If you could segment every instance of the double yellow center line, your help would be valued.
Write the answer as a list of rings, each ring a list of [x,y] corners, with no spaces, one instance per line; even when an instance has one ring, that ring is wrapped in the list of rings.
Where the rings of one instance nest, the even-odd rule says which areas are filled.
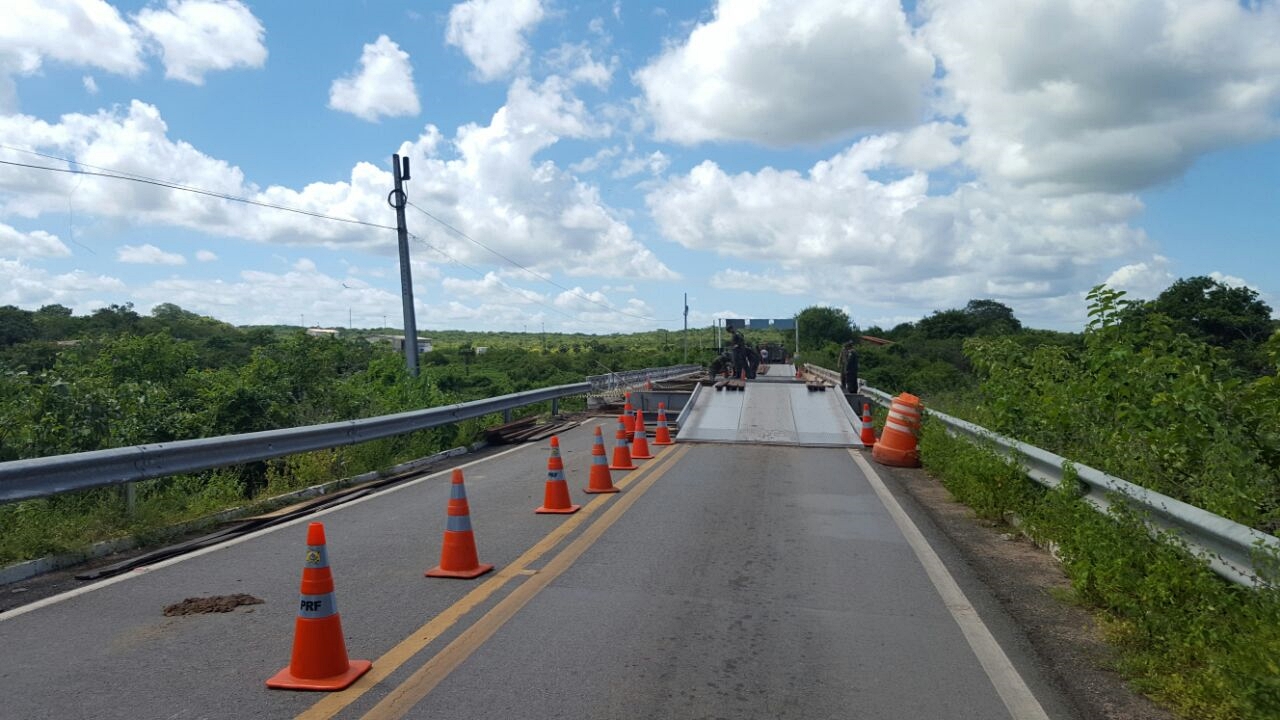
[[[364,718],[368,720],[389,720],[402,717],[487,640],[537,594],[566,570],[614,524],[650,487],[688,452],[689,445],[682,445],[662,454],[655,460],[616,484],[620,488],[634,487],[629,492],[616,496],[616,501],[578,537],[536,573],[529,567],[582,525],[615,496],[603,495],[596,497],[514,561],[414,632],[374,662],[373,668],[348,689],[328,695],[298,716],[296,720],[328,720],[364,695],[514,578],[522,577],[527,579],[379,702]]]

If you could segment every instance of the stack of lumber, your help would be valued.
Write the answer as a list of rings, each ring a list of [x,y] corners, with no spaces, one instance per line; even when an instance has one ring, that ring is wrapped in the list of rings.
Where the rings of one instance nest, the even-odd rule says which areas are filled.
[[[554,418],[545,420],[535,416],[530,416],[498,426],[486,429],[486,441],[492,444],[509,444],[538,441],[578,426],[580,422]]]

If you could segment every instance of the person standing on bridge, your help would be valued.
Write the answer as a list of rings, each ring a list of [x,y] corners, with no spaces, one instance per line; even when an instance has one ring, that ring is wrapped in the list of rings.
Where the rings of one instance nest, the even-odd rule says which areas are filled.
[[[757,374],[760,361],[760,356],[757,350],[756,346],[748,346],[745,350],[747,365],[747,379],[755,379]]]
[[[841,372],[842,384],[844,391],[850,393],[855,393],[859,391],[858,383],[859,361],[855,340],[850,340],[845,342],[842,348],[838,364]]]
[[[745,341],[742,334],[731,324],[727,324],[726,329],[730,332],[731,336],[730,345],[731,345],[733,361],[733,377],[736,378],[742,377],[747,365],[745,353]]]

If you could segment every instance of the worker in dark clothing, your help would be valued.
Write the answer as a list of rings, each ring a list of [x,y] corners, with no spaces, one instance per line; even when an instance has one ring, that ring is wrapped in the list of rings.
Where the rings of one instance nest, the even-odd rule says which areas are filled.
[[[858,383],[859,361],[854,339],[845,342],[840,354],[839,365],[841,372],[843,390],[849,393],[855,393],[859,391]]]
[[[742,377],[747,368],[747,362],[745,352],[745,341],[742,334],[731,324],[725,326],[731,335],[730,342],[733,360],[733,377],[736,378]]]
[[[748,347],[744,349],[747,365],[747,379],[755,379],[757,374],[760,361],[760,356],[754,347]]]
[[[731,355],[727,352],[718,356],[711,364],[709,369],[709,373],[712,378],[728,373],[731,370],[733,362]]]

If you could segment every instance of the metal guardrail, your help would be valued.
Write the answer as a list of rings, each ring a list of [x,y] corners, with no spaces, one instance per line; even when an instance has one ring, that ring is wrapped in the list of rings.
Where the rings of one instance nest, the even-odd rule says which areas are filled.
[[[528,405],[588,393],[592,383],[584,382],[546,388],[476,401],[365,419],[330,423],[320,425],[157,444],[151,444],[0,463],[0,504],[50,496],[63,493],[258,461],[292,454],[369,441],[511,410]]]
[[[1280,539],[1210,512],[1044,450],[998,434],[974,424],[927,408],[926,414],[944,425],[951,434],[994,447],[1002,454],[1019,463],[1033,480],[1046,487],[1057,488],[1066,480],[1064,467],[1070,465],[1079,481],[1078,491],[1083,499],[1104,514],[1112,507],[1112,498],[1118,497],[1131,508],[1142,513],[1153,535],[1170,533],[1186,545],[1189,551],[1205,560],[1214,572],[1228,580],[1247,587],[1273,587],[1280,583]],[[861,392],[887,407],[893,396],[864,385]],[[839,382],[838,373],[807,364],[805,369],[816,375]]]
[[[606,373],[602,375],[587,376],[587,381],[591,386],[590,395],[600,396],[611,395],[619,395],[629,389],[641,386],[647,381],[663,380],[699,372],[703,369],[701,365],[680,365],[667,367]]]
[[[683,428],[687,426],[686,421],[696,403],[699,396],[704,386],[700,383],[694,387],[689,399],[679,413],[676,420],[677,427]]]

